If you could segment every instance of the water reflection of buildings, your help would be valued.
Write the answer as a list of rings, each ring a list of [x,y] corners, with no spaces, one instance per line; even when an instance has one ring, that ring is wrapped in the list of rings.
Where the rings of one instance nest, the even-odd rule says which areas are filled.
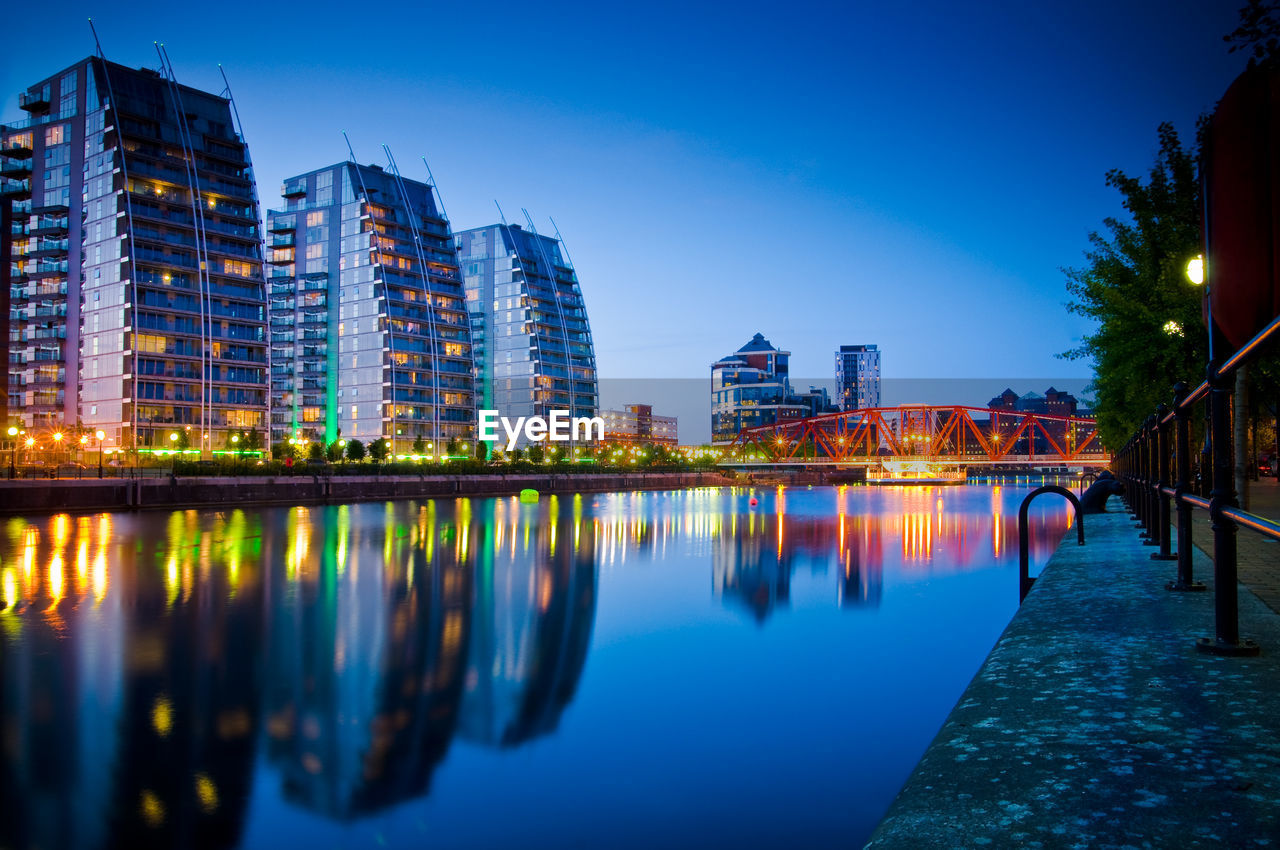
[[[471,589],[469,501],[460,500],[456,522],[437,523],[435,502],[418,506],[413,516],[389,504],[381,518],[363,511],[364,522],[354,520],[349,506],[294,510],[285,531],[285,567],[272,573],[270,633],[267,651],[267,757],[281,771],[286,799],[340,819],[360,815],[424,793],[454,734],[462,688],[463,660],[467,645]]]
[[[563,711],[573,697],[586,660],[595,614],[597,594],[594,523],[582,517],[582,496],[562,500],[552,495],[548,501],[546,521],[533,528],[520,524],[522,506],[506,500],[490,504],[485,549],[477,566],[474,636],[469,659],[460,733],[463,738],[482,745],[509,747],[555,730]],[[562,501],[570,505],[569,516],[560,516]]]
[[[194,512],[173,513],[153,546],[116,538],[111,517],[55,517],[43,528],[11,520],[0,582],[7,607],[0,622],[0,726],[3,730],[3,792],[0,796],[0,846],[17,848],[148,847],[228,847],[240,841],[252,772],[258,698],[255,652],[260,636],[262,582],[243,550],[256,546],[255,530],[237,510],[201,528]]]
[[[230,847],[240,843],[259,740],[278,775],[282,798],[335,818],[355,817],[427,793],[433,773],[458,732],[479,743],[509,746],[553,730],[576,691],[589,646],[596,605],[595,533],[578,500],[567,500],[561,517],[554,502],[528,508],[513,500],[485,502],[477,518],[468,499],[453,501],[299,509],[259,527],[260,514],[179,512],[119,518],[101,517],[10,522],[0,564],[0,848]]]
[[[625,566],[628,555],[660,559],[671,549],[711,569],[713,593],[760,621],[802,597],[798,570],[836,577],[834,595],[841,607],[866,608],[880,604],[887,570],[899,578],[961,571],[1016,557],[1017,532],[998,489],[951,508],[947,490],[871,491],[758,492],[761,504],[748,511],[746,490],[569,497],[522,506],[517,500],[445,500],[274,511],[185,512],[8,521],[0,535],[0,848],[74,848],[156,846],[232,847],[241,840],[254,776],[295,805],[336,818],[353,818],[424,794],[455,737],[486,747],[512,747],[555,731],[580,684],[595,622],[599,570]],[[1067,522],[1035,523],[1032,550],[1042,560]],[[254,770],[261,753],[271,770]]]

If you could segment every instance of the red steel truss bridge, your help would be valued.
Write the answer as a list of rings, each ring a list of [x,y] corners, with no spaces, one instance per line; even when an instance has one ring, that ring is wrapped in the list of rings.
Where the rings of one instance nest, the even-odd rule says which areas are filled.
[[[1095,419],[965,406],[904,405],[827,414],[742,430],[727,447],[722,461],[727,464],[837,464],[841,466],[883,466],[926,463],[932,466],[1053,467],[1106,466],[1111,454],[1101,445]]]

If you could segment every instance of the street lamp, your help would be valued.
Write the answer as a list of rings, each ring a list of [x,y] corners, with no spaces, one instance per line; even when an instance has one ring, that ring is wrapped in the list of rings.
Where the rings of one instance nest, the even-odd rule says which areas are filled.
[[[171,453],[176,453],[176,443],[179,439],[179,435],[175,432],[171,432],[169,435],[169,439],[173,447],[171,450]]]
[[[7,432],[10,439],[10,445],[11,451],[8,475],[10,480],[14,479],[16,474],[15,465],[15,460],[17,443],[18,429],[16,426],[10,426]]]
[[[95,436],[99,442],[99,447],[98,478],[103,479],[103,442],[106,435],[104,430],[99,429],[95,431]]]
[[[1197,255],[1188,262],[1186,269],[1186,274],[1191,283],[1198,285],[1202,285],[1205,279],[1204,272],[1204,260],[1202,255]]]

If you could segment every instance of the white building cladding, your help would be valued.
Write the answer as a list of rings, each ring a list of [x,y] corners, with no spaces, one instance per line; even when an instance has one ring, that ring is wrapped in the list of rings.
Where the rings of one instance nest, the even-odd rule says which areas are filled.
[[[579,282],[559,239],[547,237],[517,225],[497,224],[458,232],[455,238],[460,266],[464,274],[475,356],[477,406],[510,418],[534,416],[548,418],[552,410],[570,411],[572,417],[594,417],[599,409],[594,347]]]
[[[474,386],[470,330],[452,236],[431,186],[377,167],[345,162],[290,178],[283,184],[284,209],[269,212],[273,422],[272,439],[275,443],[297,434],[330,443],[342,437],[367,442],[386,437],[396,455],[414,452],[413,443],[429,444],[427,454],[439,454],[450,440],[472,441],[475,429]]]
[[[267,405],[265,306],[258,210],[250,160],[229,99],[178,84],[167,60],[162,71],[130,69],[95,57],[86,59],[23,92],[18,101],[30,117],[0,125],[4,178],[2,203],[5,235],[0,285],[10,300],[9,415],[37,433],[74,426],[106,432],[106,445],[147,451],[180,447],[192,452],[225,451],[236,433],[265,429]]]

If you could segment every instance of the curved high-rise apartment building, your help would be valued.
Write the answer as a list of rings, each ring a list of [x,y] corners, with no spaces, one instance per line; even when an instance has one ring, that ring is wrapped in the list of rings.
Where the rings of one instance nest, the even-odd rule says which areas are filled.
[[[171,71],[133,70],[95,57],[86,59],[22,92],[18,101],[29,117],[0,124],[0,293],[7,314],[7,425],[24,428],[40,445],[104,430],[104,447],[146,452],[179,450],[206,455],[229,450],[234,436],[265,430],[267,406],[265,299],[258,211],[250,160],[228,98],[177,84]]]
[[[368,442],[386,438],[396,455],[426,454],[438,458],[452,439],[469,444],[475,432],[474,390],[470,331],[452,235],[431,187],[377,167],[344,162],[290,178],[283,185],[284,208],[268,212],[272,414],[272,443],[301,438],[328,444],[342,438]]]
[[[571,415],[591,417],[598,414],[598,393],[594,347],[579,282],[559,240],[513,225],[497,224],[458,232],[455,241],[464,278],[474,346],[477,406],[510,418],[536,416],[549,417],[551,410],[571,411]]]

